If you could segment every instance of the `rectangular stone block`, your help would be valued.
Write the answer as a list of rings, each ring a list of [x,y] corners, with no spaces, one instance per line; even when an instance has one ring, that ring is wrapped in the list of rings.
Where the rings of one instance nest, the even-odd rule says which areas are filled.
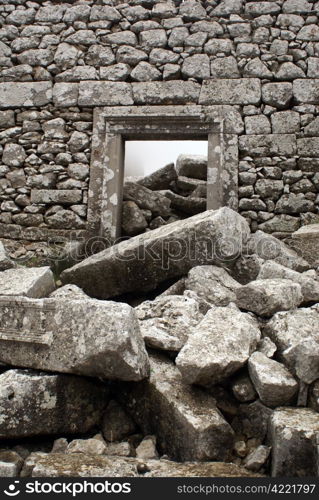
[[[105,106],[128,105],[134,104],[131,84],[123,82],[91,81],[84,81],[79,84],[79,91],[78,106]]]
[[[319,79],[298,79],[293,82],[293,95],[295,100],[299,103],[305,104],[308,103],[314,104],[318,104],[319,98]]]
[[[270,134],[268,135],[257,135],[243,136],[239,137],[239,150],[244,154],[251,156],[272,156],[283,155],[292,156],[296,154],[297,147],[296,146],[296,134],[276,134],[274,135]]]
[[[199,100],[199,104],[227,104],[238,105],[259,104],[261,97],[261,84],[259,79],[253,78],[244,78],[242,79],[225,79],[205,80],[203,83]]]
[[[319,137],[312,137],[310,138],[305,138],[297,139],[297,142],[298,154],[300,157],[305,156],[316,158],[318,158],[319,156]]]
[[[108,387],[97,380],[83,377],[57,374],[51,374],[19,369],[20,370],[8,370],[0,376],[1,391],[0,396],[0,438],[5,439],[32,436],[83,433],[90,431],[93,427],[99,425],[108,402]],[[9,398],[7,394],[13,394],[13,398]]]
[[[53,274],[49,267],[25,268],[20,267],[16,269],[8,269],[0,273],[0,296],[23,296],[31,298],[40,298],[45,297],[55,290],[55,284]]]
[[[62,82],[64,83],[56,83],[53,88],[53,99],[54,105],[58,107],[62,107],[77,106],[78,102],[79,88],[79,83],[68,83]]]
[[[0,109],[6,108],[21,107],[44,106],[52,101],[52,83],[48,81],[43,82],[23,82],[19,83],[5,82],[0,83]]]
[[[139,384],[122,386],[118,392],[121,402],[146,434],[156,433],[157,441],[160,451],[167,454],[172,458],[179,461],[194,460],[223,460],[227,458],[229,451],[232,447],[233,431],[217,408],[215,400],[212,396],[198,388],[183,383],[180,372],[172,362],[163,357],[157,356],[151,356],[150,360],[151,366],[151,374],[150,379]]]
[[[82,201],[82,194],[81,190],[39,190],[33,189],[35,190],[31,190],[31,202],[38,204],[70,204],[70,205],[78,203]]]
[[[72,300],[64,297],[43,299],[30,299],[22,297],[8,297],[0,296],[0,362],[19,367],[97,377],[130,381],[138,381],[148,376],[149,370],[148,357],[135,313],[133,308],[126,304],[81,298]]]
[[[134,83],[132,85],[134,102],[137,104],[153,105],[158,104],[171,104],[178,105],[176,104],[198,103],[201,86],[197,83],[189,81],[168,81],[166,82],[156,82]]]

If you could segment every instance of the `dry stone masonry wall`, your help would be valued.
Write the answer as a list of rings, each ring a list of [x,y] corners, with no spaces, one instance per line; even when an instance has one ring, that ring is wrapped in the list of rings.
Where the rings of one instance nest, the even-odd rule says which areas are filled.
[[[51,232],[57,235],[70,230],[85,231],[87,194],[89,186],[91,138],[94,108],[100,106],[190,104],[207,106],[232,105],[239,117],[238,149],[239,197],[239,210],[250,222],[252,228],[284,235],[293,232],[303,224],[315,221],[319,203],[319,118],[318,114],[319,84],[319,2],[302,0],[252,1],[236,0],[208,1],[112,1],[42,2],[19,0],[6,0],[0,4],[0,151],[2,158],[0,165],[0,236],[43,240]]]

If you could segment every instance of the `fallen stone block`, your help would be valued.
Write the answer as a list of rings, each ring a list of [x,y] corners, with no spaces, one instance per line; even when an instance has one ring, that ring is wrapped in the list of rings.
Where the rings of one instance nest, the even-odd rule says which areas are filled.
[[[20,267],[16,269],[9,269],[0,273],[0,296],[23,296],[36,299],[46,297],[55,290],[55,284],[53,274],[49,267],[29,268],[24,268]]]
[[[245,468],[251,471],[257,472],[265,465],[267,461],[271,451],[271,447],[260,445],[262,446],[259,446],[254,450],[245,458],[244,462]]]
[[[199,266],[190,270],[187,278],[185,282],[185,289],[194,291],[200,297],[204,299],[211,304],[218,306],[227,306],[230,302],[234,302],[236,299],[235,289],[242,286],[230,276],[225,269],[215,266]]]
[[[257,477],[259,476],[243,468],[231,463],[215,462],[191,462],[179,463],[166,460],[144,460],[133,458],[96,456],[80,454],[71,454],[67,455],[59,453],[54,454],[36,453],[32,453],[25,462],[22,472],[22,477],[140,477]]]
[[[308,406],[314,410],[319,413],[319,379],[312,384],[309,394],[309,399]]]
[[[204,317],[200,310],[200,305],[195,299],[182,296],[177,295],[173,296],[166,296],[157,298],[153,301],[145,301],[135,309],[139,322],[141,332],[147,346],[156,349],[175,351],[179,351],[184,345],[192,328],[196,326]]]
[[[176,164],[176,170],[178,175],[188,177],[194,179],[207,180],[207,156],[201,155],[190,155],[182,154],[178,156]]]
[[[268,358],[260,352],[255,352],[249,359],[248,366],[250,377],[259,396],[262,403],[263,403],[267,406],[274,407],[287,404],[294,398],[298,390],[298,383],[286,368],[280,363],[274,360]]]
[[[106,406],[108,402],[108,391],[105,385],[90,379],[66,375],[42,373],[26,370],[9,370],[0,375],[0,438],[5,439],[65,433],[83,433],[87,432],[100,423]]]
[[[272,447],[272,477],[314,477],[317,473],[317,450],[316,437],[319,431],[319,417],[318,413],[312,410],[303,408],[280,408],[274,411],[270,421],[270,443]]]
[[[247,221],[237,213],[225,207],[215,211],[208,211],[193,217],[173,223],[116,245],[89,258],[62,273],[61,278],[64,283],[72,283],[77,285],[90,295],[99,298],[106,298],[141,289],[145,291],[155,289],[161,282],[186,275],[189,270],[195,266],[207,264],[228,265],[231,260],[235,260],[240,253],[243,245],[247,242],[250,232]]]
[[[248,255],[256,255],[265,260],[272,260],[284,266],[296,271],[301,272],[309,270],[311,266],[306,260],[298,255],[293,249],[289,247],[283,242],[271,235],[265,233],[259,230],[250,237],[246,250]]]
[[[162,357],[152,355],[150,359],[151,365],[151,372],[150,379],[138,384],[121,384],[117,393],[121,403],[132,416],[145,434],[152,434],[156,433],[158,449],[172,458],[179,461],[186,461],[225,460],[231,451],[233,442],[233,431],[216,407],[215,399],[207,393],[198,388],[193,388],[183,383],[180,373],[173,363]]]
[[[82,453],[88,455],[102,455],[106,454],[107,448],[101,440],[92,438],[90,439],[77,439],[70,442],[66,450],[66,454],[78,453]]]
[[[199,324],[194,329],[187,342],[176,358],[176,364],[182,375],[183,380],[187,383],[208,386],[213,385],[227,378],[241,368],[247,361],[249,357],[256,349],[257,343],[260,339],[260,332],[257,321],[250,315],[239,311],[235,306],[230,307],[213,307]]]
[[[131,201],[135,202],[138,207],[142,209],[146,209],[151,210],[153,214],[164,215],[170,215],[170,207],[171,203],[170,200],[160,193],[152,191],[145,187],[135,183],[131,182],[127,182],[124,184],[123,197],[123,201]]]
[[[0,272],[9,269],[16,267],[16,265],[6,254],[5,249],[1,241],[0,242]]]
[[[263,279],[289,279],[295,283],[299,283],[301,287],[301,291],[303,295],[303,302],[319,302],[319,281],[305,275],[292,270],[281,265],[273,261],[269,260],[264,263],[261,267],[258,276],[258,280]]]
[[[160,193],[171,201],[171,208],[189,215],[195,215],[202,212],[206,211],[207,203],[206,198],[185,197],[175,193],[175,192],[169,190],[165,190]]]
[[[142,211],[135,202],[131,201],[124,201],[122,205],[122,219],[121,223],[124,234],[131,236],[133,236],[142,232],[149,226]]]
[[[20,297],[0,297],[0,361],[6,364],[35,369],[100,377],[107,379],[140,380],[148,375],[149,366],[147,355],[134,310],[126,304],[85,299],[64,300],[51,298],[39,300]]]
[[[309,308],[301,308],[296,310],[285,312],[280,312],[274,315],[263,328],[264,334],[268,336],[277,346],[278,357],[289,369],[292,373],[296,373],[297,366],[300,355],[300,349],[309,339],[319,344],[319,309],[318,304]],[[302,368],[298,376],[302,377]],[[312,367],[310,362],[308,368]],[[307,378],[309,381],[309,372]],[[315,373],[318,373],[316,368]]]
[[[315,340],[310,338],[306,339],[302,343],[298,344],[295,349],[295,368],[296,374],[300,380],[307,384],[310,384],[319,378],[319,339]]]
[[[288,244],[297,252],[298,256],[299,255],[310,263],[312,267],[319,267],[319,224],[311,224],[309,225],[303,226],[297,231],[292,234]]]
[[[279,311],[283,311],[293,309],[300,305],[303,301],[303,297],[300,285],[287,279],[258,279],[248,284],[236,289],[236,303],[238,307],[247,311],[253,312],[260,316],[264,316],[269,317]]]
[[[138,184],[148,189],[157,191],[158,190],[169,189],[171,182],[176,181],[177,174],[175,168],[174,163],[171,163],[161,168],[150,174],[137,181]]]
[[[232,427],[238,435],[243,435],[247,439],[257,439],[261,443],[264,441],[267,435],[270,417],[274,410],[262,404],[260,399],[249,404],[243,404],[239,406],[238,413],[232,422]]]
[[[249,376],[247,374],[238,376],[232,381],[231,386],[232,391],[236,399],[242,403],[254,401],[257,397],[257,393],[255,389]]]

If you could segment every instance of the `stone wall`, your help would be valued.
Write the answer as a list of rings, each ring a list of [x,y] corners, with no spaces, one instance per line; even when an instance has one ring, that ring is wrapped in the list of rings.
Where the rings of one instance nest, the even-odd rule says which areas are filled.
[[[85,224],[93,109],[98,106],[187,104],[212,105],[232,105],[241,116],[242,125],[238,140],[239,156],[239,211],[250,220],[252,228],[284,234],[315,218],[319,203],[319,106],[319,2],[302,0],[250,1],[243,0],[164,2],[153,0],[123,2],[119,1],[29,2],[22,0],[6,0],[0,4],[0,151],[2,158],[0,169],[0,236],[11,234],[15,237],[27,234],[22,228],[27,226],[29,237],[39,237],[49,231],[84,230]]]

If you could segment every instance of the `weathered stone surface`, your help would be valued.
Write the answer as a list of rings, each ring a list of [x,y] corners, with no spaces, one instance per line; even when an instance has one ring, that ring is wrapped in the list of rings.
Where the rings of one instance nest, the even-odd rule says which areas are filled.
[[[250,311],[262,316],[271,316],[277,312],[296,308],[302,302],[303,298],[300,285],[288,279],[279,279],[258,279],[248,284],[236,289],[236,304],[242,309]]]
[[[231,302],[235,302],[236,298],[235,290],[241,285],[236,281],[222,268],[214,266],[198,266],[191,269],[185,282],[185,289],[194,291],[199,297],[204,299],[211,304],[218,306],[226,306]]]
[[[317,463],[316,465],[317,451],[316,436],[318,435],[319,427],[319,420],[318,413],[312,410],[303,408],[281,408],[274,411],[270,423],[270,441],[272,448],[272,477],[307,477],[316,476],[317,472]]]
[[[183,296],[173,295],[158,298],[153,301],[145,301],[135,309],[139,321],[141,332],[147,345],[152,348],[173,351],[179,351],[184,345],[187,340],[192,328],[196,326],[204,317],[200,310],[200,305],[196,300]]]
[[[319,266],[319,251],[318,253],[319,245],[319,224],[312,224],[303,226],[291,235],[292,239],[291,241],[291,245],[299,255],[306,259],[313,267]]]
[[[53,88],[53,101],[55,105],[59,107],[76,106],[78,102],[79,87],[79,83],[66,83],[56,83]]]
[[[250,256],[255,254],[262,259],[267,260],[273,260],[282,265],[296,271],[301,272],[308,270],[310,267],[309,263],[298,255],[295,251],[290,248],[281,241],[274,237],[261,231],[258,231],[251,235],[247,247],[247,252]]]
[[[188,383],[194,383],[202,385],[211,385],[222,381],[241,368],[255,349],[260,338],[260,332],[257,321],[251,316],[240,312],[234,305],[230,307],[213,307],[193,331],[187,342],[176,359],[176,365],[182,374],[183,380]]]
[[[238,255],[239,249],[246,243],[249,236],[249,229],[246,221],[237,213],[227,208],[222,208],[216,211],[208,211],[185,220],[169,224],[153,231],[131,239],[85,260],[62,274],[63,282],[76,284],[93,296],[106,298],[139,289],[142,282],[143,290],[156,288],[157,284],[171,278],[177,278],[184,275],[194,266],[208,264],[216,264],[221,265]],[[190,251],[193,246],[195,234],[197,252],[193,259]],[[227,247],[227,242],[230,237],[233,249]],[[140,251],[144,250],[145,258],[139,259]],[[207,255],[207,248],[201,253],[202,244],[210,249]],[[170,256],[166,251],[170,244]]]
[[[137,181],[137,183],[151,190],[156,190],[169,189],[171,182],[175,180],[177,176],[176,169],[175,171],[174,163],[171,163],[161,168]]]
[[[296,347],[294,354],[295,358],[295,368],[296,374],[300,380],[307,384],[310,384],[319,378],[319,339],[315,340],[310,338],[311,339],[306,339]]]
[[[261,91],[260,80],[255,78],[241,79],[208,80],[203,82],[203,84],[199,100],[199,104],[237,104],[241,105],[254,104],[259,104],[261,97]]]
[[[269,424],[269,419],[273,412],[273,410],[267,407],[258,400],[252,403],[239,405],[238,416],[232,421],[232,426],[237,433],[244,436],[248,439],[255,438],[260,442],[264,441],[267,435]]]
[[[318,102],[319,94],[319,79],[298,79],[293,82],[293,93],[294,97],[298,103],[306,104],[307,103],[315,104]]]
[[[159,451],[179,461],[194,460],[218,460],[227,458],[233,440],[233,432],[231,428],[218,411],[213,397],[199,389],[190,387],[182,382],[180,373],[173,363],[164,358],[157,356],[151,356],[151,374],[150,379],[133,387],[131,383],[118,393],[121,401],[146,434],[156,433]],[[184,440],[187,434],[188,439]]]
[[[45,374],[28,370],[8,370],[0,376],[1,389],[0,390],[1,410],[0,437],[4,439],[51,434],[87,432],[100,423],[103,413],[108,401],[108,391],[105,385],[95,381],[84,378],[66,375]]]
[[[2,158],[2,162],[6,165],[12,167],[18,167],[23,165],[27,155],[26,154],[24,149],[21,145],[13,143],[7,143],[4,148]]]
[[[107,449],[105,445],[101,440],[92,438],[90,439],[76,439],[70,442],[67,448],[66,453],[70,454],[77,453],[82,453],[88,455],[101,455],[106,454]]]
[[[262,231],[266,233],[280,232],[284,232],[291,233],[299,229],[300,225],[300,220],[296,217],[291,216],[289,215],[284,214],[280,215],[276,215],[269,220],[262,223],[257,226]]]
[[[313,306],[310,308],[303,308],[293,311],[277,313],[265,326],[264,331],[277,346],[278,354],[278,358],[283,361],[290,370],[295,374],[298,361],[300,354],[300,346],[309,340],[319,343],[319,317],[318,306]]]
[[[128,201],[132,201],[136,203],[139,208],[151,210],[153,214],[164,215],[168,215],[171,203],[169,199],[162,195],[161,193],[155,192],[139,184],[131,182],[126,182],[124,185],[123,196],[123,200]]]
[[[198,103],[201,86],[197,83],[189,81],[168,81],[166,82],[157,82],[135,83],[132,84],[133,96],[135,104],[179,104]]]
[[[293,214],[304,213],[309,212],[313,212],[314,208],[314,204],[313,201],[306,199],[303,193],[294,194],[296,193],[291,193],[288,195],[284,195],[280,198],[276,204],[275,211],[276,213]]]
[[[24,83],[17,82],[13,85],[9,82],[5,82],[0,84],[0,108],[16,108],[20,106],[26,107],[37,106],[44,106],[52,101],[52,82],[22,82]]]
[[[0,275],[0,296],[23,296],[36,299],[48,296],[55,288],[55,286],[53,274],[49,267],[29,268],[23,268],[22,267],[15,269],[10,269],[3,271]]]
[[[81,82],[79,86],[79,90],[78,105],[83,106],[102,106],[131,105],[133,104],[132,89],[130,84],[123,82],[105,82],[87,81],[85,82]]]
[[[312,385],[310,389],[309,397],[308,406],[317,412],[319,412],[319,380],[316,380]]]
[[[293,95],[293,87],[291,83],[285,83],[268,83],[262,86],[262,99],[264,103],[277,108],[282,109],[287,107],[292,99]]]
[[[104,438],[109,442],[120,441],[136,431],[136,425],[132,419],[116,401],[112,400],[108,405],[106,409],[103,417],[102,426],[102,433]]]
[[[142,459],[156,459],[158,458],[158,454],[156,448],[156,436],[146,436],[141,442],[136,449],[136,457]]]
[[[296,144],[296,136],[293,134],[281,134],[273,135],[257,135],[241,136],[239,139],[239,148],[242,154],[250,154],[252,150],[256,156],[263,156],[292,155],[296,154],[297,149]]]
[[[182,154],[178,156],[176,164],[176,171],[179,176],[183,176],[188,177],[195,179],[207,180],[207,156],[201,155],[190,155]]]
[[[65,204],[72,205],[78,203],[82,201],[82,192],[76,189],[70,190],[65,190],[61,189],[59,190],[55,190],[33,189],[31,192],[31,202],[37,204]]]
[[[198,463],[190,462],[179,463],[166,460],[143,460],[141,470],[141,460],[132,458],[96,456],[80,454],[72,454],[66,455],[62,453],[47,454],[43,453],[32,453],[27,459],[23,468],[22,477],[103,477],[107,478],[124,477],[187,477],[252,477],[256,475],[244,468],[231,463],[215,462],[202,462]]]
[[[186,58],[182,66],[182,73],[184,77],[189,78],[195,78],[200,80],[210,78],[210,61],[208,55],[204,54],[196,54]]]
[[[161,80],[162,73],[154,66],[145,61],[141,61],[131,72],[131,76],[134,81],[143,82]]]
[[[2,242],[0,240],[0,272],[3,271],[14,268],[15,267],[15,263],[6,255],[6,252]]]
[[[131,201],[124,201],[122,205],[122,228],[125,234],[130,235],[128,236],[133,236],[142,232],[149,226],[145,218],[141,209],[137,206],[135,202]]]
[[[319,282],[312,278],[287,268],[271,260],[269,260],[262,264],[260,271],[258,275],[258,280],[263,279],[288,279],[295,282],[300,284],[303,297],[303,302],[319,302]]]
[[[298,383],[290,373],[285,366],[271,359],[259,352],[256,352],[251,355],[248,362],[248,366],[250,377],[259,396],[261,401],[267,406],[274,407],[287,404],[293,399],[298,389]]]
[[[207,206],[207,202],[206,198],[199,198],[192,196],[187,197],[179,195],[172,191],[168,190],[165,190],[160,193],[171,201],[171,208],[189,215],[193,215],[201,213],[206,211]]]
[[[1,328],[0,341],[1,348],[0,361],[11,365],[65,373],[70,373],[114,379],[133,380],[140,380],[148,375],[148,360],[143,341],[133,309],[126,304],[81,299],[65,300],[49,298],[40,300],[23,298],[1,297],[0,303],[1,315],[0,324]]]

